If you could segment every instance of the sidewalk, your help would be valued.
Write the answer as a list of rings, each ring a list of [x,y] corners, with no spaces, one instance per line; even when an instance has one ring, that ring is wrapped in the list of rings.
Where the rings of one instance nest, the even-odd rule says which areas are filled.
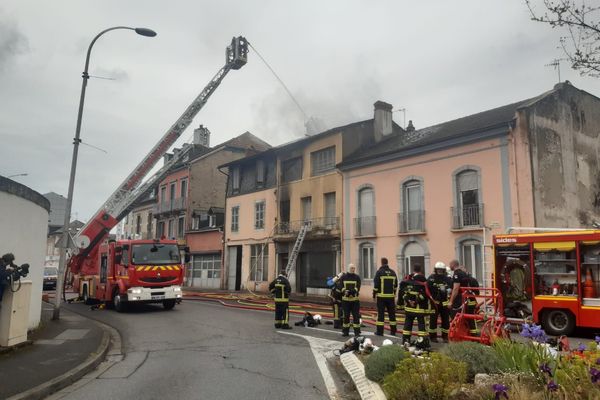
[[[29,335],[28,339],[34,343],[10,351],[0,348],[0,399],[40,399],[72,383],[93,369],[102,361],[110,343],[110,334],[98,324],[77,314],[61,309],[61,316],[59,321],[52,321],[52,305],[42,302],[42,314],[40,328]]]

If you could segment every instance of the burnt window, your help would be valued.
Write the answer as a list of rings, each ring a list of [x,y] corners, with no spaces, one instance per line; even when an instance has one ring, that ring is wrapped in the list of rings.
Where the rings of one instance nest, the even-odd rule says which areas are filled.
[[[299,157],[288,160],[282,162],[282,167],[281,178],[283,183],[289,182],[302,179],[302,157]]]

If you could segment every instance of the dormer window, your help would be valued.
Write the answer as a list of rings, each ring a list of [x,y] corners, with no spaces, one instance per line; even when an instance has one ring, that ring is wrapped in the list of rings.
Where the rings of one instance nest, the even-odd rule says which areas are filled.
[[[264,186],[265,178],[265,165],[264,160],[257,160],[256,165],[256,186],[260,188]]]

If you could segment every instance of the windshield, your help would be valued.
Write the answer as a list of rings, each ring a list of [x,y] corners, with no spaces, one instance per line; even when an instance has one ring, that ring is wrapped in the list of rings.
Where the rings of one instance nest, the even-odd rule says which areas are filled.
[[[58,269],[54,267],[45,267],[44,270],[44,276],[53,276],[58,275]]]
[[[169,244],[142,244],[133,246],[132,255],[132,264],[172,264],[180,262],[179,250],[177,245]]]

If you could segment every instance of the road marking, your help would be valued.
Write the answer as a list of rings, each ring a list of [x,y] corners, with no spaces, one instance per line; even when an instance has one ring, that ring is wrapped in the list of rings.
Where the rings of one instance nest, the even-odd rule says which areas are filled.
[[[323,378],[330,399],[334,400],[341,399],[340,395],[339,395],[333,378],[327,366],[327,357],[324,355],[329,351],[333,357],[333,347],[334,349],[339,347],[339,342],[289,332],[278,331],[278,333],[300,337],[305,339],[309,344],[314,357]]]

